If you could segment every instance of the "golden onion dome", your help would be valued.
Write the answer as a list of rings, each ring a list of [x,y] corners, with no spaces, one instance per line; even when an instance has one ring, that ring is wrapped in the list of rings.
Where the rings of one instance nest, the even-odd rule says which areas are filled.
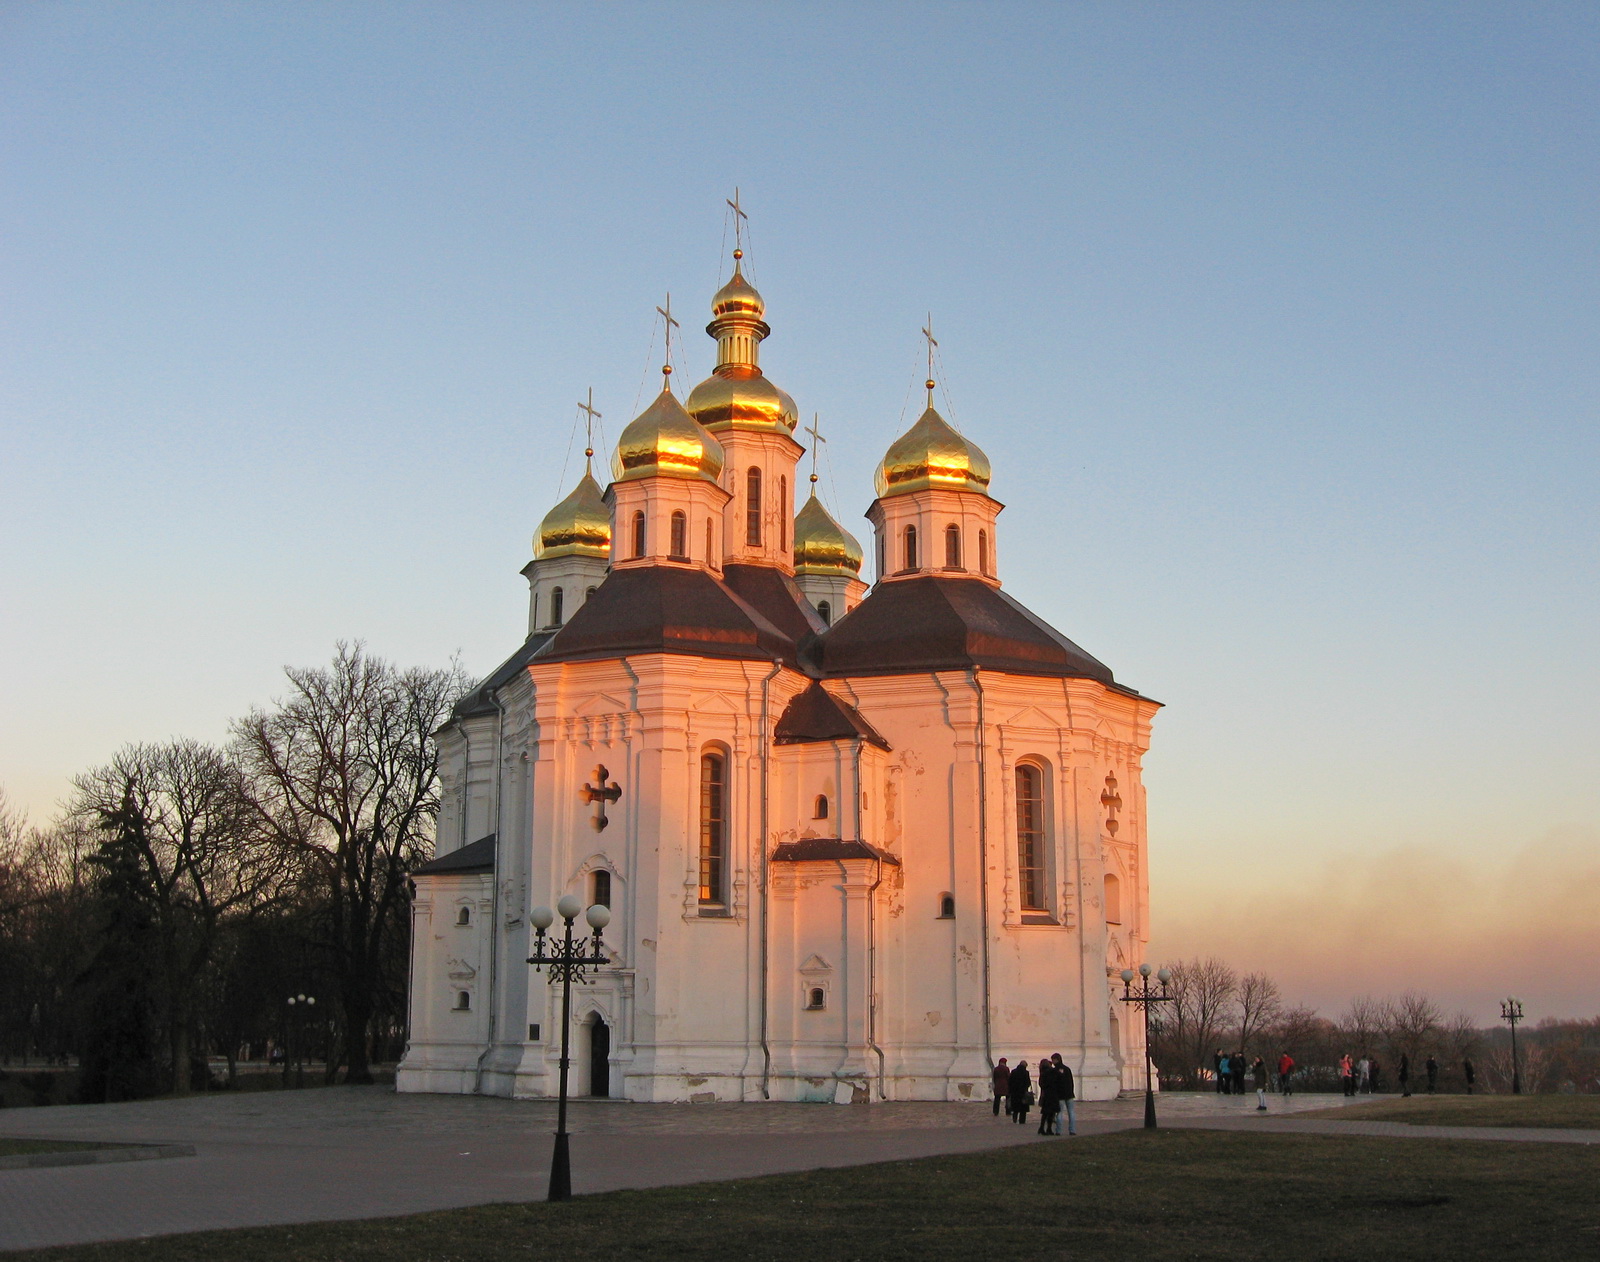
[[[930,488],[987,492],[992,469],[986,455],[977,445],[961,435],[930,405],[914,425],[888,449],[876,472],[877,494],[882,497]]]
[[[865,555],[858,541],[838,524],[826,510],[813,492],[794,520],[794,562],[796,576],[815,575],[855,577],[859,575]]]
[[[798,408],[791,396],[771,383],[756,367],[746,371],[719,371],[695,387],[688,396],[686,407],[690,415],[713,434],[730,429],[759,430],[791,434],[798,424]],[[739,370],[745,366],[729,366]]]
[[[732,314],[752,316],[759,320],[764,314],[764,302],[759,293],[743,276],[737,260],[732,278],[714,295],[712,307],[714,317]]]
[[[609,556],[611,540],[610,515],[600,487],[590,472],[586,471],[576,488],[545,516],[533,541],[535,558],[550,558],[573,555],[605,559]]]
[[[618,441],[612,463],[614,481],[629,481],[651,476],[668,476],[716,482],[723,468],[724,452],[720,443],[694,420],[666,387],[651,405],[625,428]]]

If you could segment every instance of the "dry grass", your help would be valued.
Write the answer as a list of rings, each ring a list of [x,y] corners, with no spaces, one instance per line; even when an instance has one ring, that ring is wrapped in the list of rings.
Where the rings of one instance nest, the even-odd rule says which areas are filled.
[[[1398,1121],[1417,1125],[1600,1129],[1600,1095],[1545,1094],[1541,1095],[1480,1095],[1414,1096],[1410,1098],[1392,1098],[1338,1108],[1304,1113],[1297,1116],[1350,1120]]]

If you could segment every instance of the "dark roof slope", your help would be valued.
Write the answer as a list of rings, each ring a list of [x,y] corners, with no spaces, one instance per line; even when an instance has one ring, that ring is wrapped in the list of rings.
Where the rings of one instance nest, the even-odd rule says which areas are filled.
[[[886,750],[890,748],[888,743],[860,714],[854,707],[827,692],[818,681],[812,681],[807,688],[792,699],[775,725],[774,740],[776,744],[818,743],[834,740],[865,740]]]
[[[665,566],[644,566],[614,570],[538,654],[537,661],[604,658],[651,652],[675,653],[716,658],[782,660],[792,665],[797,661],[797,644],[745,601],[705,571]]]
[[[774,862],[834,861],[844,859],[876,859],[899,866],[900,862],[895,856],[865,841],[833,838],[803,838],[798,840],[780,843],[771,857]]]
[[[552,638],[553,632],[542,631],[531,635],[520,648],[483,680],[478,687],[461,698],[452,709],[452,718],[457,719],[497,713],[497,708],[491,699],[491,694],[507,683],[526,666],[529,660]]]
[[[828,629],[792,578],[779,569],[763,565],[727,564],[723,572],[723,583],[789,638],[803,651],[810,641]]]
[[[460,875],[494,871],[497,834],[491,834],[472,843],[427,862],[412,871],[411,876]]]
[[[1112,671],[1003,592],[979,580],[927,576],[879,583],[864,601],[821,637],[818,653],[827,676],[905,673],[978,667],[1018,674],[1086,678],[1113,685]]]

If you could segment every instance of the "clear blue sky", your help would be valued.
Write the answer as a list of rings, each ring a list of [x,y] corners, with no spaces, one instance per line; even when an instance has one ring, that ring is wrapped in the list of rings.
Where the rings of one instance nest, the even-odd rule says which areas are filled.
[[[324,661],[342,636],[404,661],[491,667],[522,638],[530,532],[573,477],[572,405],[592,385],[611,437],[642,403],[655,306],[669,288],[688,335],[680,382],[708,372],[713,344],[697,332],[725,263],[723,198],[738,184],[753,218],[752,269],[770,307],[765,367],[831,435],[825,498],[864,537],[873,463],[904,425],[932,310],[955,420],[992,455],[1007,587],[1166,708],[1148,761],[1157,955],[1220,951],[1330,1008],[1352,993],[1420,987],[1486,1015],[1495,991],[1524,991],[1531,1011],[1600,1012],[1600,981],[1559,959],[1600,953],[1600,667],[1597,663],[1600,6],[1520,4],[626,6],[10,4],[0,10],[0,784],[42,820],[79,771],[131,739],[222,738],[229,718],[275,694],[282,665]]]

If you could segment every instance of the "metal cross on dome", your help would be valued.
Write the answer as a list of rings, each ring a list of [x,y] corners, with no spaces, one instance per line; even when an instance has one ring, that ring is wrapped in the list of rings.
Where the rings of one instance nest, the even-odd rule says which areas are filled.
[[[733,212],[736,235],[736,250],[743,251],[743,230],[748,217],[747,213],[741,208],[739,188],[736,186],[734,197],[727,200],[727,204]]]
[[[927,369],[926,388],[928,392],[928,408],[933,407],[934,375],[934,357],[938,343],[932,332],[931,310],[928,315],[927,322],[921,331],[927,342]]]
[[[593,424],[595,420],[601,419],[602,414],[592,406],[593,394],[591,386],[587,393],[587,400],[578,404],[578,409],[586,415],[586,448],[585,452],[586,462],[591,461],[594,455],[593,442]]]
[[[820,432],[819,423],[819,414],[814,413],[812,426],[805,427],[803,431],[811,435],[813,442],[811,449],[811,470],[809,481],[814,486],[819,479],[816,471],[819,447],[826,440]]]
[[[673,370],[672,359],[672,330],[681,327],[678,321],[671,315],[670,292],[666,294],[665,306],[659,306],[655,309],[664,319],[666,351],[665,349],[666,360],[663,370],[664,382],[668,383]]]

